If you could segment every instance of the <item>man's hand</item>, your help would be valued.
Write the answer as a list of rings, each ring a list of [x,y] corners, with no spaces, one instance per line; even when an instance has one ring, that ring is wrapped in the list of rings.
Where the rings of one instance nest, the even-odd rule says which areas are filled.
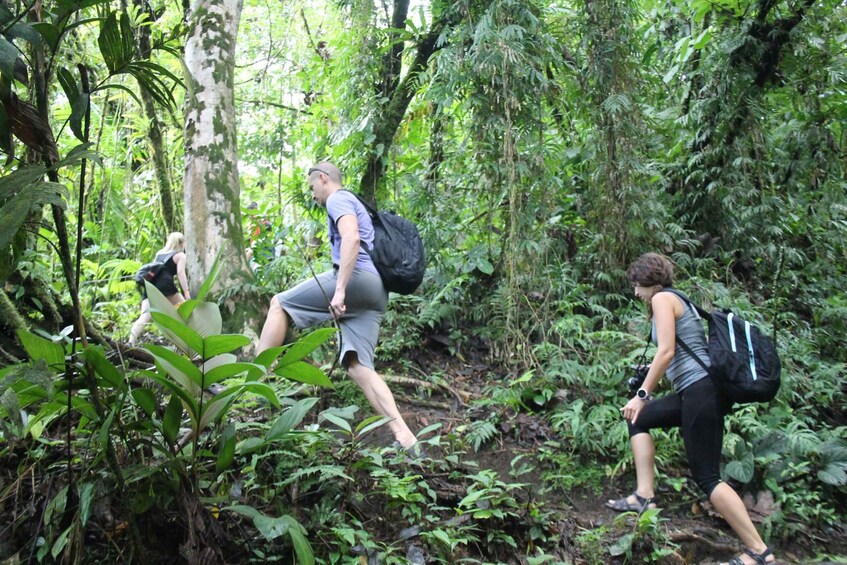
[[[346,291],[344,290],[336,289],[334,295],[330,304],[329,309],[331,313],[335,317],[339,318],[343,316],[346,312],[345,297]]]

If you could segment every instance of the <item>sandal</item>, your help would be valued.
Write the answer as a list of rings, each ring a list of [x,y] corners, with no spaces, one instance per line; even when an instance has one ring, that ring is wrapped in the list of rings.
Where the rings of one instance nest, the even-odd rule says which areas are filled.
[[[755,553],[751,548],[743,548],[743,552],[754,560],[757,565],[768,565],[767,557],[772,555],[772,550],[768,548],[760,554]],[[746,565],[742,558],[743,553],[729,560],[728,565]]]
[[[620,512],[636,512],[640,514],[652,504],[652,508],[658,508],[657,497],[645,498],[641,496],[636,492],[633,492],[631,496],[635,497],[636,502],[630,502],[627,497],[623,497],[614,501],[607,502],[605,506],[613,510]]]

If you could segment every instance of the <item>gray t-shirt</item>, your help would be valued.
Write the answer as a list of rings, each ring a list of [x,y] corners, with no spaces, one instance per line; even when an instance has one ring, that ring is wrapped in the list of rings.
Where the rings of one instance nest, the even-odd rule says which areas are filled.
[[[335,265],[340,264],[340,251],[341,237],[337,227],[338,220],[345,215],[354,215],[357,221],[360,241],[372,250],[374,238],[374,230],[372,221],[367,210],[353,193],[345,190],[338,190],[329,196],[326,203],[332,260]],[[378,273],[370,257],[362,246],[360,246],[355,268],[365,270],[377,274]]]
[[[706,377],[707,373],[697,360],[691,357],[679,343],[680,337],[703,362],[706,366],[710,366],[710,362],[704,330],[699,316],[694,308],[690,306],[678,296],[676,297],[683,304],[684,312],[675,323],[675,329],[677,338],[674,355],[666,371],[666,376],[672,384],[674,392],[679,392],[694,383]],[[651,337],[653,342],[657,343],[655,322],[652,323]]]

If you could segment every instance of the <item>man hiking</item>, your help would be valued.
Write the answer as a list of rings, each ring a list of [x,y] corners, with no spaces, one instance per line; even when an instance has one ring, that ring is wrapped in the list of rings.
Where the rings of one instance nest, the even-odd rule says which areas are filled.
[[[388,425],[399,445],[408,450],[418,442],[399,412],[392,393],[382,378],[374,371],[374,354],[382,318],[387,306],[388,296],[378,272],[362,243],[373,248],[374,228],[368,212],[354,194],[342,189],[341,171],[330,162],[320,162],[308,171],[308,182],[315,201],[326,208],[333,269],[305,281],[273,298],[259,341],[259,352],[282,345],[288,328],[289,320],[301,329],[336,318],[340,329],[340,359],[348,374],[362,390],[376,412],[390,419]]]

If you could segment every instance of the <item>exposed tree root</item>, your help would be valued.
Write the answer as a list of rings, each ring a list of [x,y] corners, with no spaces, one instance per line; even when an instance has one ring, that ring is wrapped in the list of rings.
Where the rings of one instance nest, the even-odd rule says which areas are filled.
[[[383,375],[384,379],[388,382],[404,385],[414,386],[424,388],[431,390],[443,389],[453,395],[457,400],[461,406],[466,406],[471,397],[470,393],[464,391],[460,391],[440,382],[436,383],[429,382],[414,378],[394,375]]]

